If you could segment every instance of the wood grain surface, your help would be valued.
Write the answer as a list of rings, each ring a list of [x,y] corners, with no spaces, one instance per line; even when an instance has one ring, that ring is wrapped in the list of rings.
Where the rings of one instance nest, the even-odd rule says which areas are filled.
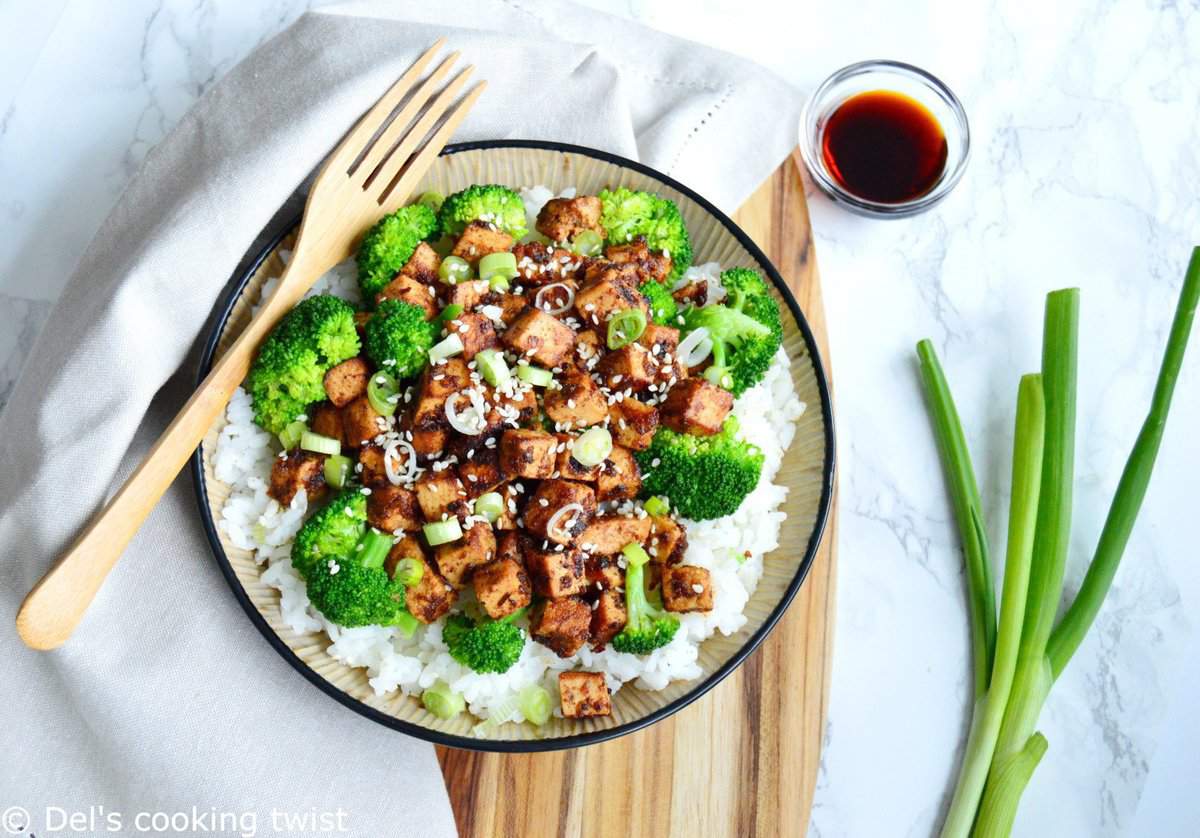
[[[746,662],[705,696],[677,714],[645,730],[587,748],[541,754],[511,755],[439,749],[439,758],[460,834],[466,838],[528,835],[551,836],[802,836],[806,833],[818,769],[828,699],[835,600],[836,492],[823,542],[804,585],[770,636]],[[735,219],[762,248],[786,280],[813,330],[829,375],[829,353],[823,306],[799,157],[795,151],[736,213]]]

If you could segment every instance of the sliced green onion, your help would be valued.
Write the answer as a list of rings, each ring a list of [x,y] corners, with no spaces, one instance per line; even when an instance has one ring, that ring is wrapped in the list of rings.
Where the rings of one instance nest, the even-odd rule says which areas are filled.
[[[540,726],[544,724],[549,720],[553,706],[551,694],[541,686],[534,684],[523,689],[518,696],[518,706],[525,719],[535,725]]]
[[[611,433],[604,427],[594,427],[587,430],[574,440],[571,452],[572,457],[582,465],[589,468],[601,464],[612,453],[613,445]]]
[[[402,584],[406,587],[412,586],[419,583],[424,573],[424,565],[419,560],[409,557],[400,559],[393,573],[393,580]]]
[[[439,277],[445,283],[453,285],[465,280],[471,276],[471,264],[466,260],[457,256],[447,256],[442,261],[439,267]]]
[[[350,473],[351,465],[350,459],[343,455],[338,454],[327,457],[324,467],[324,477],[327,484],[336,489],[340,489],[345,486]]]
[[[412,637],[416,630],[420,625],[420,621],[407,611],[400,611],[395,618],[394,624],[402,633],[406,637]]]
[[[279,440],[285,450],[290,450],[296,447],[300,442],[301,436],[307,429],[306,424],[302,421],[297,420],[290,423],[283,428],[278,435]]]
[[[506,280],[515,277],[518,273],[515,255],[511,252],[504,251],[489,254],[482,257],[479,261],[479,275],[481,279],[490,281],[495,277],[500,277]]]
[[[576,253],[585,256],[594,256],[600,252],[603,244],[603,239],[598,233],[592,230],[584,230],[575,236],[570,245],[570,249]]]
[[[442,309],[436,320],[436,324],[440,327],[449,321],[454,319],[464,312],[464,307],[460,304],[454,303],[448,305]]]
[[[463,533],[457,518],[449,518],[442,521],[438,521],[424,525],[423,529],[426,539],[430,546],[436,546],[455,541],[463,537]]]
[[[310,431],[306,429],[300,435],[300,445],[301,449],[318,453],[330,455],[340,454],[341,444],[339,440]]]
[[[423,193],[419,198],[417,203],[429,207],[435,214],[439,211],[445,199],[443,194],[435,190],[431,190]]]
[[[632,542],[622,547],[622,552],[626,559],[629,567],[639,567],[650,561],[650,557],[640,544],[636,542]]]
[[[536,387],[547,387],[553,382],[553,374],[548,370],[538,367],[530,365],[519,365],[517,368],[517,378]]]
[[[489,290],[499,292],[507,292],[510,288],[509,278],[499,275],[494,275],[488,279]]]
[[[450,335],[431,348],[428,353],[431,362],[436,363],[441,360],[458,355],[464,351],[464,345],[459,335],[456,333]]]
[[[510,371],[501,352],[490,349],[485,349],[476,354],[475,359],[482,376],[488,384],[494,387],[503,387],[510,379]]]
[[[474,504],[474,514],[483,516],[490,522],[494,522],[503,514],[505,505],[503,497],[498,492],[489,492],[481,495],[477,498]]]
[[[654,496],[645,501],[644,506],[646,513],[657,518],[668,514],[670,508],[668,499],[664,496]]]
[[[363,566],[369,568],[375,568],[382,567],[393,544],[392,536],[371,528],[364,535],[359,543],[360,549],[356,548],[358,559]]]
[[[617,313],[608,321],[607,332],[607,345],[609,349],[616,350],[634,342],[644,333],[647,323],[645,313],[639,309],[626,309]]]
[[[399,393],[399,385],[395,378],[385,371],[379,371],[372,374],[369,380],[367,390],[368,401],[375,412],[381,415],[390,416],[395,413],[398,399],[394,398]]]
[[[462,713],[466,706],[465,700],[460,694],[453,692],[445,682],[439,681],[424,691],[422,695],[422,703],[427,710],[440,719],[447,720],[451,719]]]

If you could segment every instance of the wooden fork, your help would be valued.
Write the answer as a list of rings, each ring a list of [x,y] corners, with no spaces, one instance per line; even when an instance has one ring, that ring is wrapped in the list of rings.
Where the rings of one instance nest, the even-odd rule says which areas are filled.
[[[458,98],[474,68],[468,66],[443,85],[460,53],[451,53],[426,77],[425,70],[446,41],[435,42],[371,108],[326,161],[310,190],[293,254],[278,287],[180,411],[135,472],[26,597],[16,618],[18,633],[29,647],[45,651],[61,645],[72,633],[106,577],[137,530],[175,478],[249,370],[255,350],[274,325],[330,267],[351,256],[356,240],[367,227],[405,202],[487,84],[479,81],[462,99]]]

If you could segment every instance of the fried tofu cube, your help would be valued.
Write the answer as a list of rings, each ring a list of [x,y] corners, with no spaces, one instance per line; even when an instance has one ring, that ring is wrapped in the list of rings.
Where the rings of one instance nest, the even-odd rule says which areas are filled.
[[[630,450],[615,444],[609,456],[603,464],[597,479],[596,490],[597,499],[601,501],[609,501],[626,500],[636,498],[641,488],[642,480],[638,464]]]
[[[478,447],[473,449],[476,453],[471,458],[461,459],[457,467],[459,477],[467,492],[468,497],[473,499],[493,490],[503,482],[499,466],[498,454],[492,449]]]
[[[576,294],[575,305],[581,322],[606,329],[609,320],[617,312],[630,309],[641,309],[649,317],[649,303],[638,289],[637,269],[629,265],[613,265],[606,262],[588,267],[585,272],[585,283]]]
[[[576,342],[576,356],[586,369],[590,369],[598,362],[605,348],[605,343],[595,328],[583,330],[577,333]]]
[[[604,237],[604,230],[600,222],[602,207],[600,199],[595,196],[580,196],[573,198],[555,198],[548,201],[539,212],[535,225],[537,230],[554,242],[568,242],[583,230],[594,230]]]
[[[593,556],[612,556],[620,553],[623,547],[631,543],[644,544],[651,537],[652,519],[647,516],[604,515],[594,518],[578,539],[581,549]]]
[[[507,293],[500,295],[496,304],[501,307],[500,319],[506,326],[510,326],[528,307],[528,303],[523,295]]]
[[[515,394],[503,393],[497,393],[489,389],[488,400],[494,404],[503,422],[515,422],[519,425],[525,425],[533,421],[539,410],[536,392],[531,388],[518,390]]]
[[[532,589],[529,577],[522,565],[511,559],[496,559],[474,570],[472,581],[477,599],[489,617],[493,619],[501,619],[530,604],[532,596]]]
[[[661,410],[662,423],[676,432],[697,435],[713,435],[720,432],[726,418],[732,409],[734,400],[731,392],[699,379],[688,379],[677,384],[669,390],[666,400],[662,403]]]
[[[659,424],[659,411],[655,406],[630,398],[626,398],[609,406],[610,422],[608,426],[616,443],[632,450],[643,450],[649,447]]]
[[[441,520],[446,515],[459,515],[467,513],[466,491],[461,482],[451,469],[440,471],[427,471],[417,480],[415,487],[418,503],[426,521],[435,522]]]
[[[420,562],[422,569],[421,578],[417,583],[406,588],[406,606],[409,612],[422,623],[431,624],[449,612],[458,597],[457,591],[437,571],[429,561],[420,542],[414,536],[406,536],[390,550],[385,566],[390,576],[394,576],[397,567],[401,559],[410,558]]]
[[[530,633],[534,640],[549,648],[561,657],[569,657],[577,653],[588,640],[592,610],[585,601],[578,597],[571,596],[543,601],[536,606],[530,616]]]
[[[605,258],[612,263],[636,265],[643,278],[662,282],[671,272],[673,265],[671,257],[661,251],[650,251],[644,237],[639,237],[630,242],[610,246],[605,249]]]
[[[445,428],[413,428],[411,443],[418,456],[426,460],[434,458],[445,449],[449,433]]]
[[[483,521],[476,521],[471,527],[465,530],[462,538],[450,543],[439,545],[434,548],[435,560],[440,573],[452,585],[460,589],[464,587],[473,571],[494,559],[497,545],[491,526]]]
[[[509,251],[513,244],[512,236],[483,221],[474,221],[468,224],[456,242],[451,254],[475,262],[484,256],[492,253]]]
[[[651,518],[652,524],[647,549],[652,561],[658,564],[678,564],[682,559],[687,547],[687,539],[684,527],[672,518],[666,516]]]
[[[523,357],[546,367],[556,367],[570,359],[575,347],[575,332],[560,320],[533,307],[527,307],[513,322],[505,332],[503,338],[505,344]]]
[[[502,473],[508,479],[524,478],[535,479],[548,478],[555,469],[557,441],[553,434],[541,431],[522,429],[506,429],[500,437],[500,465]]]
[[[606,386],[613,391],[631,390],[637,392],[645,389],[655,382],[658,370],[648,349],[639,343],[631,343],[618,350],[611,351],[604,355],[597,368]]]
[[[525,285],[538,286],[561,281],[574,276],[581,263],[581,257],[565,249],[550,247],[540,242],[531,242],[516,245],[512,251],[517,261],[517,268],[520,282]]]
[[[593,555],[585,560],[585,576],[587,583],[587,591],[589,595],[595,591],[624,589],[625,574],[613,556],[601,556]]]
[[[556,423],[563,423],[571,427],[587,427],[601,423],[609,413],[607,400],[594,380],[585,372],[573,367],[567,367],[557,378],[558,387],[548,388],[543,397],[543,404],[546,414]]]
[[[284,507],[289,506],[297,493],[303,489],[310,504],[324,495],[326,491],[324,472],[325,456],[317,453],[296,449],[287,453],[286,457],[276,457],[272,465],[268,494]]]
[[[710,573],[707,569],[686,565],[666,566],[662,571],[662,592],[664,608],[668,611],[681,612],[710,611],[713,606],[713,596]]]
[[[560,544],[569,544],[585,530],[596,510],[596,495],[593,488],[583,483],[561,479],[548,479],[542,481],[530,499],[524,511],[524,525],[533,537]]]
[[[358,453],[358,464],[355,470],[363,486],[372,489],[391,485],[387,475],[385,463],[385,451],[380,445],[371,444],[362,446]],[[403,459],[397,462],[396,467],[402,470],[407,466]],[[401,456],[406,458],[406,454],[402,452]]]
[[[376,295],[376,304],[388,299],[399,300],[423,308],[427,320],[434,318],[438,312],[434,287],[426,284],[401,272]]]
[[[593,650],[600,651],[624,628],[627,622],[627,613],[623,595],[614,590],[609,589],[601,592],[591,615],[590,632]]]
[[[447,397],[470,386],[471,382],[470,373],[466,360],[458,356],[447,359],[445,364],[427,366],[420,380],[420,400],[430,399],[437,400],[437,409],[441,409]]]
[[[460,281],[453,285],[443,286],[444,305],[462,305],[464,312],[470,312],[480,305],[489,292],[489,283],[485,280],[467,280]]]
[[[335,365],[326,372],[323,383],[325,391],[330,401],[337,407],[343,407],[366,392],[370,371],[366,361],[360,358],[354,357]]]
[[[345,442],[342,418],[340,410],[329,402],[322,402],[314,407],[309,409],[311,429],[316,433]]]
[[[525,561],[522,544],[523,536],[518,532],[514,530],[503,533],[498,539],[497,552],[497,560],[511,560],[523,566]]]
[[[449,333],[458,335],[463,344],[462,358],[466,361],[471,361],[478,352],[496,347],[498,343],[498,338],[494,325],[490,319],[479,313],[465,313],[450,321],[447,325]]]
[[[552,598],[564,597],[582,593],[588,587],[584,571],[584,562],[581,552],[573,548],[556,549],[560,544],[544,548],[542,541],[525,540],[521,543],[526,567],[535,592],[540,596]]]
[[[416,248],[400,272],[413,278],[427,285],[434,286],[439,282],[439,271],[441,259],[431,246],[423,240]]]
[[[367,518],[368,524],[382,531],[396,533],[401,531],[410,532],[419,530],[424,522],[415,491],[388,483],[373,487],[367,499]]]
[[[358,448],[369,443],[377,436],[388,430],[388,423],[385,417],[375,411],[365,394],[351,402],[342,409],[343,443],[351,448]]]
[[[680,338],[680,331],[675,328],[651,322],[647,326],[637,341],[649,350],[661,364],[667,356],[674,360]]]
[[[602,673],[571,671],[566,671],[559,674],[560,703],[563,715],[568,718],[585,718],[611,715],[612,710],[610,693]]]
[[[555,470],[561,478],[586,482],[595,482],[599,473],[600,465],[586,467],[579,463],[572,454],[572,447],[575,437],[569,434],[559,433],[555,435],[558,442],[558,450]]]
[[[518,529],[518,500],[521,496],[513,485],[503,483],[494,489],[504,498],[504,506],[500,515],[493,523],[493,530],[507,534]],[[523,558],[518,553],[514,558],[523,563]]]

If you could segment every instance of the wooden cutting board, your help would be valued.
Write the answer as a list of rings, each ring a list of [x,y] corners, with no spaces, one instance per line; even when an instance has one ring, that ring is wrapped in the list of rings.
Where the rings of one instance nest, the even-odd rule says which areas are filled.
[[[807,832],[827,709],[835,602],[836,491],[826,531],[809,576],[774,631],[745,663],[702,698],[657,725],[612,741],[580,749],[540,754],[506,755],[439,748],[439,758],[460,834],[466,838],[516,838],[520,836],[752,836],[802,836]],[[798,151],[791,154],[733,217],[765,252],[787,282],[811,326],[831,380],[825,319]]]

